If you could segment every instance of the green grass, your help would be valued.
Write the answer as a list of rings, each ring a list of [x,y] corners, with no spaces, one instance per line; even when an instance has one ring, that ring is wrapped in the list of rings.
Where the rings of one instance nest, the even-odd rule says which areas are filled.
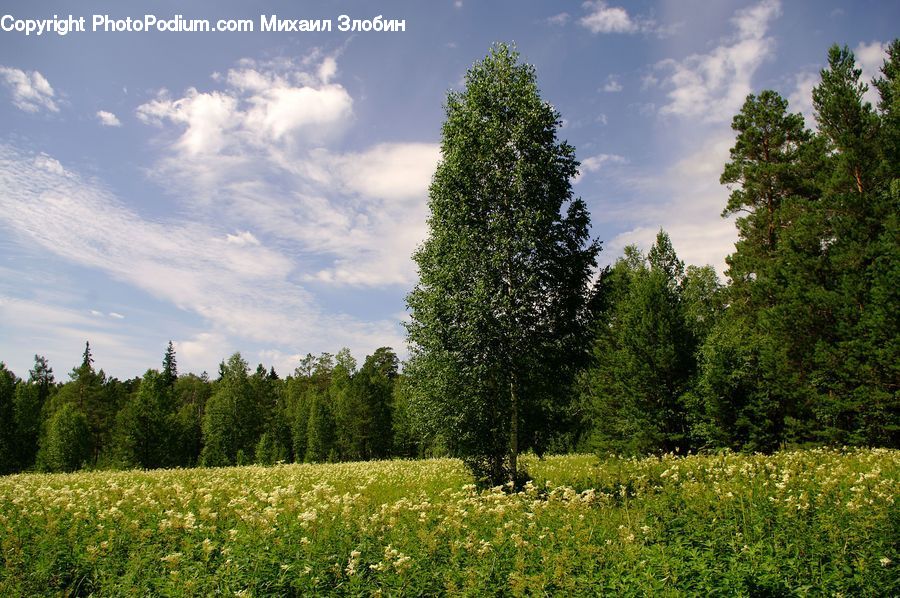
[[[506,494],[500,488],[478,494],[458,460],[439,460],[132,472],[96,472],[65,475],[18,475],[0,479],[0,595],[78,594],[229,595],[382,595],[488,594],[776,596],[801,595],[900,596],[898,568],[900,450],[810,450],[766,456],[725,455],[603,460],[583,455],[524,460],[535,481],[519,494]]]

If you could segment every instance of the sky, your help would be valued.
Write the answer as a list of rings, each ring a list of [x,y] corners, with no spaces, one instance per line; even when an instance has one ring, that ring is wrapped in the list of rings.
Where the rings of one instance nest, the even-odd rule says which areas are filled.
[[[859,0],[759,1],[692,0],[549,2],[449,0],[393,2],[197,1],[122,2],[4,1],[0,37],[0,361],[25,378],[36,354],[45,355],[60,380],[79,362],[87,339],[98,367],[122,380],[159,366],[168,341],[174,341],[180,372],[216,372],[219,361],[239,350],[247,361],[290,374],[302,355],[349,348],[359,361],[382,345],[405,355],[405,297],[418,279],[411,253],[427,237],[427,189],[440,155],[440,133],[447,91],[463,89],[466,70],[498,41],[514,43],[524,62],[534,65],[541,95],[561,113],[559,136],[574,146],[582,168],[572,187],[591,209],[592,235],[604,242],[599,265],[612,264],[628,243],[647,249],[661,227],[669,233],[677,253],[687,264],[712,264],[721,274],[736,237],[734,222],[720,217],[729,191],[717,182],[734,139],[729,123],[748,94],[775,88],[815,127],[810,94],[833,42],[853,48],[866,80],[877,74],[900,19],[900,3]],[[254,32],[93,31],[93,16],[170,19],[251,20]],[[25,34],[16,22],[84,16],[85,32]],[[260,15],[288,21],[329,19],[332,31],[261,31]],[[338,31],[341,14],[356,19],[404,20],[404,31]]]

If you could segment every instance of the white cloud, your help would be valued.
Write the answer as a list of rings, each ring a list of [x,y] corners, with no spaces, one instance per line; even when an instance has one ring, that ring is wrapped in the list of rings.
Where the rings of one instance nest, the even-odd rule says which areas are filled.
[[[213,369],[216,363],[227,358],[237,350],[224,334],[210,332],[201,332],[185,340],[173,340],[173,346],[177,355],[179,370],[196,371],[194,372],[206,371],[214,376],[217,370]]]
[[[12,100],[15,106],[24,111],[34,113],[44,109],[58,113],[59,109],[54,99],[55,93],[52,87],[45,77],[38,71],[26,72],[16,68],[0,66],[0,75],[3,79],[5,84],[12,92]]]
[[[36,155],[33,161],[34,166],[40,169],[56,175],[67,176],[68,174],[59,161],[43,153]]]
[[[554,26],[565,26],[570,19],[570,15],[566,12],[563,12],[547,18],[547,23]]]
[[[585,174],[599,171],[603,169],[607,168],[611,165],[620,165],[628,163],[627,159],[619,155],[602,153],[585,158],[581,162],[578,175],[573,180],[574,185],[581,181]]]
[[[338,71],[333,59],[313,53],[297,67],[295,63],[265,64],[245,60],[219,79],[226,88],[205,93],[192,88],[183,98],[174,99],[167,93],[137,109],[142,121],[162,127],[167,152],[150,174],[202,211],[214,204],[221,218],[242,228],[251,226],[256,238],[275,237],[316,265],[299,273],[300,279],[319,283],[366,286],[409,285],[415,280],[415,268],[410,256],[425,234],[427,189],[440,155],[437,143],[382,143],[359,151],[337,152],[329,148],[352,117],[352,99],[341,85],[327,81]],[[201,97],[222,109],[198,108]],[[227,237],[232,244],[248,239]]]
[[[641,30],[642,25],[632,18],[623,7],[611,7],[605,2],[601,0],[584,2],[583,7],[589,12],[578,22],[593,33],[634,33]]]
[[[620,92],[624,89],[623,88],[616,75],[609,75],[602,89],[605,92],[613,93]]]
[[[766,60],[771,58],[775,43],[774,39],[766,36],[770,22],[781,14],[781,7],[778,0],[763,0],[757,4],[738,11],[732,20],[736,32],[707,54],[694,54],[682,60],[667,59],[658,64],[657,68],[665,74],[663,85],[668,88],[668,103],[661,107],[660,113],[688,117],[699,117],[710,122],[729,122],[752,89],[751,80],[757,69]]]
[[[320,153],[315,158],[328,173],[328,186],[341,189],[349,200],[339,202],[320,197],[314,203],[309,197],[307,206],[317,225],[319,240],[327,246],[335,257],[332,265],[307,276],[307,279],[332,284],[367,286],[410,285],[415,279],[415,267],[410,255],[427,234],[427,189],[440,157],[438,144],[414,143],[378,144],[365,152],[345,154]]]
[[[861,81],[867,84],[869,88],[864,96],[864,100],[868,101],[875,107],[879,99],[879,95],[877,90],[872,84],[872,80],[882,76],[881,69],[887,57],[888,44],[877,41],[873,41],[869,43],[862,42],[854,49],[854,53],[858,67],[862,70]]]
[[[812,90],[820,81],[820,77],[818,73],[810,72],[804,72],[797,74],[794,78],[794,89],[788,94],[789,111],[793,113],[800,112],[804,117],[807,127],[811,128],[815,126],[815,113],[812,102]]]
[[[335,56],[329,56],[324,59],[320,65],[318,71],[318,75],[321,81],[326,84],[337,75],[337,62]]]
[[[109,312],[108,316],[114,319],[117,319],[122,320],[120,319],[125,319],[125,316],[119,313],[115,312]]]
[[[332,156],[330,161],[335,165],[338,171],[338,178],[349,188],[359,194],[389,200],[408,200],[421,199],[428,187],[440,156],[439,145],[431,143],[387,143],[377,145],[364,152]]]
[[[650,89],[657,86],[659,82],[658,78],[652,73],[647,73],[641,77],[641,89],[644,90]]]
[[[627,159],[619,155],[602,153],[597,155],[586,158],[581,163],[581,170],[588,172],[594,172],[599,170],[606,165],[611,164],[623,164],[627,163]]]
[[[184,128],[175,146],[189,157],[240,151],[243,146],[265,147],[274,141],[307,145],[324,141],[347,126],[352,115],[352,100],[344,87],[328,82],[338,73],[335,57],[329,56],[321,61],[314,75],[299,69],[293,63],[261,64],[248,60],[241,61],[239,68],[229,70],[225,78],[226,90],[205,92],[189,87],[184,97],[174,100],[164,91],[155,99],[138,107],[136,112],[139,119],[146,123],[161,126],[169,122]]]
[[[243,231],[236,234],[226,234],[226,241],[230,244],[241,246],[252,245],[260,245],[259,241],[250,231]]]
[[[295,279],[295,266],[287,256],[262,244],[229,244],[226,235],[201,222],[151,222],[140,217],[104,188],[65,169],[60,172],[41,167],[35,158],[9,146],[0,145],[0,221],[5,229],[73,263],[95,269],[203,318],[211,328],[210,333],[245,344],[250,341],[290,348],[301,342],[315,351],[344,345],[368,351],[386,344],[402,347],[402,336],[394,321],[362,322],[346,315],[326,313]]]
[[[110,112],[101,110],[96,113],[96,115],[101,125],[111,127],[120,127],[121,123],[117,116]]]
[[[734,140],[733,134],[722,132],[710,136],[694,147],[691,153],[668,168],[662,173],[628,181],[638,192],[641,202],[605,205],[600,208],[608,217],[617,221],[630,223],[629,229],[605,243],[602,257],[608,264],[620,255],[627,244],[636,244],[645,250],[651,246],[659,229],[664,228],[671,238],[679,257],[689,264],[700,265],[712,264],[721,275],[725,267],[724,258],[733,251],[736,232],[733,221],[721,218],[720,214],[727,201],[727,189],[719,184],[719,177]]]

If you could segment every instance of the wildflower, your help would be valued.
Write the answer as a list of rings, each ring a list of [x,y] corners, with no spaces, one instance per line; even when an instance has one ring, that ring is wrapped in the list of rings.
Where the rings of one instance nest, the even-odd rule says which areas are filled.
[[[357,550],[351,551],[345,571],[348,576],[353,576],[356,572],[356,570],[359,564],[359,557],[361,556],[361,552]]]
[[[181,559],[183,555],[181,552],[177,552],[166,555],[159,560],[164,562],[173,567],[177,566]]]

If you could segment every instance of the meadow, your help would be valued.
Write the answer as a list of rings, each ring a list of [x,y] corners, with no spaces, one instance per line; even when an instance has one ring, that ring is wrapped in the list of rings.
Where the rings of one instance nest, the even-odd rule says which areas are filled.
[[[900,489],[900,450],[815,449],[764,456],[731,454],[633,459],[579,455],[524,459],[533,481],[517,494],[500,487],[478,492],[460,461],[450,459],[62,474],[20,474],[0,479],[0,595],[324,595],[728,595],[811,595],[878,596],[900,595],[900,511],[895,501]]]

